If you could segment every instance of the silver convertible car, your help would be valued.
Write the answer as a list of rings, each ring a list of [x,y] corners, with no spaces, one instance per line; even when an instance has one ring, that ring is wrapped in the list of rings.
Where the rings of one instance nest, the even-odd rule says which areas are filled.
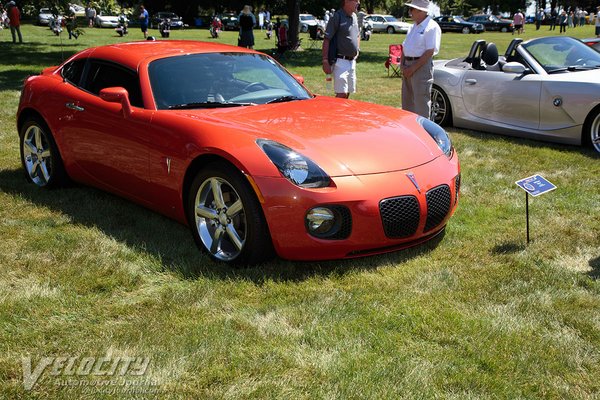
[[[513,39],[503,56],[499,55],[495,44],[479,40],[474,42],[467,57],[434,61],[434,83],[432,91],[432,119],[439,124],[503,134],[570,144],[590,144],[600,153],[600,53],[576,39],[568,37],[545,37],[528,40]]]

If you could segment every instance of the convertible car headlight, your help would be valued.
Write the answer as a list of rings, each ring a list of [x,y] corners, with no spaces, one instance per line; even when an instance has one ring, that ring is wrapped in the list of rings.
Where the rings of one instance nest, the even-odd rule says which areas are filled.
[[[429,134],[434,140],[442,151],[446,154],[446,156],[450,157],[452,150],[452,144],[450,139],[446,131],[441,127],[437,124],[426,118],[420,116],[417,117],[417,121]]]
[[[283,176],[299,187],[306,188],[315,188],[326,187],[330,185],[330,178],[318,165],[308,158],[286,146],[277,142],[258,138],[257,143],[279,170]]]

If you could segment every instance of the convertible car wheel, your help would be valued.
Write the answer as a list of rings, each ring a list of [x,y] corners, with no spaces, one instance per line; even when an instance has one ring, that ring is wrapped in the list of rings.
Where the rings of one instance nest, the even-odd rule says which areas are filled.
[[[28,180],[40,187],[52,187],[62,185],[66,180],[66,175],[59,152],[49,129],[45,123],[37,118],[29,118],[23,125],[20,132],[20,148],[22,164],[27,174]]]
[[[586,125],[588,129],[584,129],[584,133],[586,141],[591,144],[596,151],[600,153],[600,110],[597,110],[591,117]]]
[[[196,243],[215,260],[237,264],[256,264],[273,256],[272,245],[267,225],[261,208],[246,178],[232,166],[224,163],[213,163],[202,170],[196,177],[191,186],[188,209],[188,217]]]
[[[451,122],[451,108],[448,97],[446,95],[442,90],[442,89],[435,85],[433,85],[431,95],[431,114],[430,119],[436,123],[441,126],[449,125]]]
[[[470,28],[468,27],[463,27],[462,32],[464,34],[469,34],[470,32]]]

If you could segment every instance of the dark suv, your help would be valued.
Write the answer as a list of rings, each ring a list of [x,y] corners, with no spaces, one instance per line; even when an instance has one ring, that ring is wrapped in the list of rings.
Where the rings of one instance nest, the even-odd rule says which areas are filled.
[[[468,18],[467,21],[470,22],[482,24],[485,28],[486,31],[492,31],[511,32],[515,29],[511,21],[501,19],[494,15],[489,15],[481,14],[479,15],[474,15]]]

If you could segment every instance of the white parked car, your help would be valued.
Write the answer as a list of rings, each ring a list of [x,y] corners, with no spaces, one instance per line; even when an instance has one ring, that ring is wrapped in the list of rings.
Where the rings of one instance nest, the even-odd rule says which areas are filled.
[[[371,14],[366,17],[366,21],[367,21],[371,24],[373,28],[373,32],[386,32],[390,34],[397,33],[407,33],[412,24],[401,21],[397,19],[391,15],[387,15]]]
[[[50,22],[52,22],[53,21],[55,17],[54,16],[49,8],[41,8],[38,15],[38,24],[44,26],[49,26]],[[59,16],[59,19],[63,18]]]
[[[115,28],[120,25],[119,24],[119,16],[114,16],[102,15],[102,13],[99,14],[101,15],[97,15],[96,18],[95,22],[95,26],[103,28]],[[128,22],[127,18],[125,22]]]
[[[313,15],[309,14],[299,14],[299,19],[300,31],[304,33],[308,32],[309,28],[309,26],[323,26],[323,23],[315,18]]]
[[[69,8],[72,9],[76,17],[85,17],[85,7],[82,6],[77,4],[71,4]]]

